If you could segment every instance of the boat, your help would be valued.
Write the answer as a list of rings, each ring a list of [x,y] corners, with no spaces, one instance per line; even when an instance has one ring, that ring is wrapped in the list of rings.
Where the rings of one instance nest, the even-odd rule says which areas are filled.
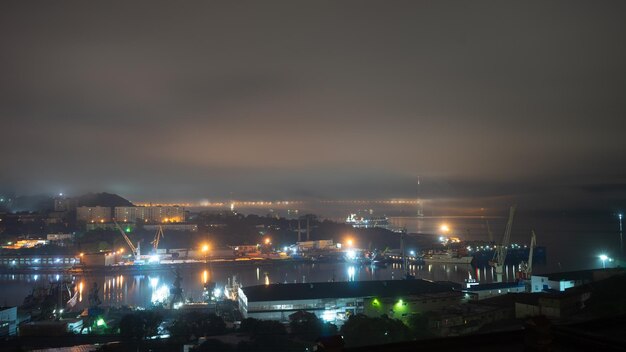
[[[388,229],[390,228],[389,219],[385,216],[373,216],[371,212],[367,213],[361,212],[356,213],[352,213],[346,218],[345,223],[355,228],[383,228]]]
[[[467,256],[461,255],[457,252],[451,251],[446,251],[444,252],[432,253],[424,255],[423,260],[426,264],[439,263],[464,264],[471,264],[474,259],[474,256]]]

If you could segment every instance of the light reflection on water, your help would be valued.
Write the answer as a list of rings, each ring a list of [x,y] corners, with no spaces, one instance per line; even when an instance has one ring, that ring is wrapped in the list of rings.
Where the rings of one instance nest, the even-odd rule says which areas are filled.
[[[247,286],[277,283],[344,281],[385,280],[397,280],[403,277],[402,265],[398,263],[390,264],[385,268],[377,268],[346,263],[318,263],[314,264],[287,264],[268,266],[241,266],[213,268],[212,272],[201,266],[181,269],[182,285],[185,297],[200,301],[202,296],[203,284],[210,278],[223,287],[234,274],[242,285]],[[171,287],[175,277],[174,270],[152,271],[150,274],[82,275],[67,277],[60,276],[59,279],[71,278],[79,291],[77,308],[85,307],[88,303],[87,297],[95,281],[98,284],[103,305],[118,306],[124,305],[135,306],[144,306],[149,305],[156,291]],[[441,264],[431,264],[427,265],[409,264],[408,272],[418,278],[436,281],[452,281],[462,283],[470,277],[482,282],[494,282],[495,273],[492,268],[474,268],[469,265]],[[57,282],[57,274],[1,274],[0,283],[4,288],[0,294],[0,304],[19,305],[25,296],[37,285],[46,285],[50,282]],[[516,267],[507,265],[504,280],[514,280]]]

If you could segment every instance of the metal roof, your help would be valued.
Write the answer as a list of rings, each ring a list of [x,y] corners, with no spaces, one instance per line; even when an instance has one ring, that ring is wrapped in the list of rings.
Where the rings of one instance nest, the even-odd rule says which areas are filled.
[[[242,288],[248,302],[261,301],[278,301],[335,298],[378,297],[380,298],[391,297],[400,298],[404,296],[410,296],[448,292],[453,292],[452,288],[429,281],[420,279],[408,280],[369,281],[337,282],[300,283],[292,284],[278,284],[251,286]]]

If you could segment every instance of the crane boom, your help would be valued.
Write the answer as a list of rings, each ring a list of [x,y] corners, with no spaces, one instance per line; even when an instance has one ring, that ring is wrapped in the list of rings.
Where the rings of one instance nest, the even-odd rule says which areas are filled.
[[[536,235],[533,229],[532,231],[531,240],[527,268],[527,273],[529,276],[532,272],[533,256],[534,252],[534,248],[536,245]]]
[[[518,279],[526,280],[530,280],[532,276],[532,269],[534,249],[536,245],[536,235],[533,229],[531,235],[531,239],[529,251],[528,261],[526,262],[523,261],[519,263]]]
[[[160,240],[160,239],[164,237],[162,226],[158,226],[157,232],[153,241],[152,241],[154,253],[157,253],[158,247]]]
[[[139,257],[139,253],[138,249],[134,246],[132,242],[125,232],[116,221],[114,218],[113,221],[119,231],[123,237],[130,249],[134,256],[138,258]]]
[[[516,206],[511,206],[508,220],[501,245],[497,248],[494,254],[494,262],[499,266],[503,266],[505,262],[507,254],[508,248],[507,248],[510,244],[510,238],[513,221],[514,216],[516,208]]]
[[[494,242],[494,240],[493,233],[491,231],[488,219],[487,218],[486,222],[488,237],[490,245]]]

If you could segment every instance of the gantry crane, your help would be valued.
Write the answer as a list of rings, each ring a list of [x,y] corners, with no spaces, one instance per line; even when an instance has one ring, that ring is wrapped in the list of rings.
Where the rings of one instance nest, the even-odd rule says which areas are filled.
[[[139,241],[136,247],[135,247],[130,239],[126,234],[125,232],[120,226],[114,218],[113,221],[119,231],[123,237],[131,251],[136,260],[140,260],[140,243]]]
[[[507,254],[508,248],[510,244],[510,237],[514,214],[515,214],[516,207],[515,205],[510,208],[509,216],[508,220],[501,245],[497,246],[493,259],[490,263],[493,267],[494,266],[498,282],[502,282],[503,270]]]

